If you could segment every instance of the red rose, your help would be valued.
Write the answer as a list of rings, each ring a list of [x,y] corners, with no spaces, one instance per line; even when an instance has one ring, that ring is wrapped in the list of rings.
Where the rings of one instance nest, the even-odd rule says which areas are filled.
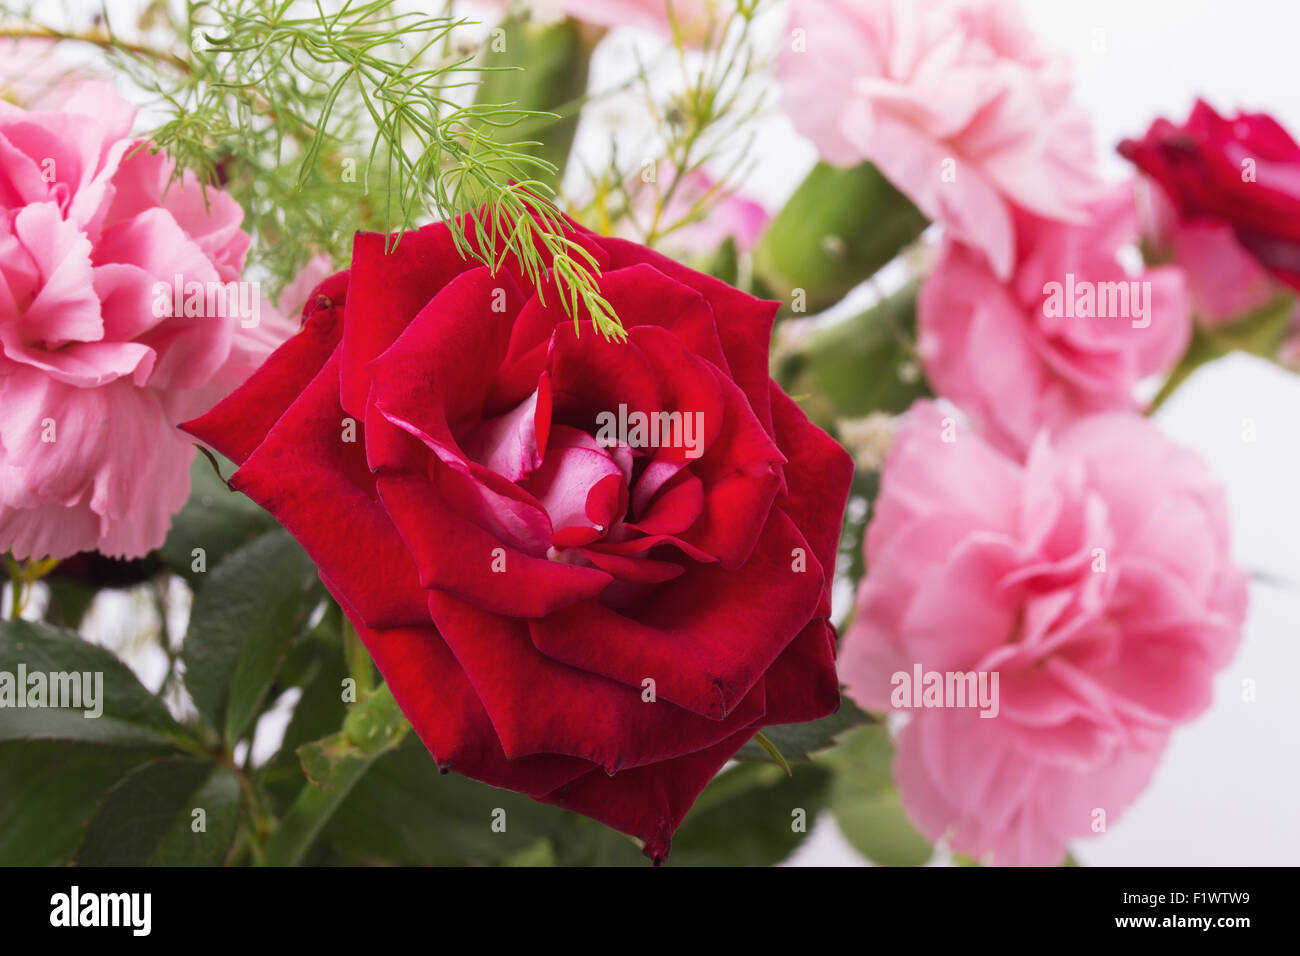
[[[628,331],[626,343],[606,341],[585,324],[580,336],[553,286],[543,303],[511,263],[495,273],[458,253],[446,224],[407,233],[389,255],[380,234],[357,234],[350,269],[319,285],[305,311],[305,325],[242,388],[186,429],[241,464],[231,483],[270,511],[306,548],[439,766],[582,813],[644,839],[646,854],[661,862],[676,828],[709,778],[762,726],[819,719],[838,707],[834,632],[828,621],[833,565],[852,468],[846,452],[810,422],[768,376],[768,343],[775,307],[637,245],[575,229],[571,234],[603,269],[599,287]],[[628,428],[629,445],[609,447],[611,418]],[[635,427],[653,417],[660,424],[657,446]]]
[[[1300,289],[1300,147],[1270,115],[1242,113],[1231,119],[1220,116],[1206,103],[1198,99],[1184,127],[1159,118],[1141,140],[1124,140],[1118,150],[1163,188],[1185,222],[1224,222],[1232,228],[1238,242],[1279,280]]]

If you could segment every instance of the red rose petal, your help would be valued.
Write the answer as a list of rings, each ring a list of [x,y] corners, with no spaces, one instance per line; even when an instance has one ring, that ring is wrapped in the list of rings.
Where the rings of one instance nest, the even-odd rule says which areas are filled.
[[[622,831],[638,836],[645,844],[643,852],[658,865],[668,857],[673,834],[701,792],[723,766],[754,735],[755,727],[738,732],[711,747],[670,760],[628,770],[611,777],[600,771],[592,771],[538,799],[583,814]]]
[[[831,590],[842,525],[842,519],[849,495],[854,469],[852,458],[838,442],[812,423],[792,399],[772,383],[772,404],[777,440],[789,460],[786,466],[786,478],[794,491],[780,496],[778,504],[803,532],[819,563],[827,572],[822,603],[818,611],[818,617],[829,617]]]
[[[354,238],[347,301],[344,312],[343,353],[341,372],[341,405],[355,418],[362,419],[371,381],[366,366],[401,335],[411,321],[445,285],[464,271],[483,267],[475,259],[462,257],[446,224],[437,223],[404,233],[396,245],[385,248],[393,239],[378,233],[358,233]],[[502,276],[502,287],[514,285]]]
[[[470,478],[437,461],[432,479],[414,475],[379,476],[376,486],[418,568],[422,587],[443,590],[497,613],[519,617],[531,617],[549,614],[561,607],[598,595],[613,579],[596,569],[560,563],[520,551],[467,517],[467,508],[476,507],[476,489],[469,486]]]
[[[835,668],[836,650],[836,636],[833,627],[825,619],[817,619],[810,622],[786,648],[765,674],[766,704],[764,726],[803,722],[819,719],[835,712],[840,704],[839,683]]]
[[[671,704],[660,695],[654,702],[644,700],[640,677],[632,686],[557,662],[538,652],[529,639],[527,623],[491,614],[441,592],[431,592],[429,604],[433,619],[482,701],[507,754],[514,757],[543,753],[564,754],[593,761],[611,773],[660,761],[708,747],[762,718],[765,700],[761,685],[744,697],[724,720],[708,720]]]
[[[374,388],[369,400],[388,417],[422,438],[445,459],[465,457],[456,440],[482,422],[483,402],[506,347],[514,314],[521,304],[521,297],[507,276],[493,276],[484,266],[459,274],[424,305],[388,347],[368,364],[369,376]],[[497,302],[503,303],[504,311],[493,309]]]
[[[301,543],[323,575],[333,581],[365,622],[376,627],[425,622],[427,618],[426,600],[415,565],[379,501],[374,480],[365,462],[361,433],[354,444],[344,441],[344,412],[337,401],[340,354],[336,351],[232,478],[230,483],[270,512]]]
[[[341,272],[324,281],[309,298],[304,314],[311,310],[301,330],[276,349],[248,379],[208,413],[182,425],[183,429],[211,446],[239,465],[253,452],[286,409],[293,403],[330,357],[342,335],[341,306],[347,283],[347,273]]]
[[[659,253],[626,240],[607,238],[602,240],[609,254],[611,267],[622,268],[640,263],[649,264],[670,278],[697,291],[709,302],[715,315],[719,338],[731,373],[748,398],[758,419],[770,433],[771,419],[768,390],[769,372],[769,347],[772,325],[780,303],[757,299],[714,278],[695,271]]]
[[[806,571],[793,571],[795,549],[809,550],[808,544],[793,523],[779,509],[774,511],[749,561],[739,570],[727,571],[717,565],[691,566],[686,574],[657,588],[650,599],[626,615],[589,600],[528,623],[534,645],[549,658],[636,687],[647,677],[656,679],[658,697],[715,720],[731,712],[812,617],[823,589],[822,568],[813,554],[805,554]]]
[[[349,615],[402,711],[441,769],[453,771],[494,786],[504,787],[537,797],[595,768],[581,759],[555,755],[539,755],[508,759],[505,754],[482,705],[458,663],[433,625],[375,630]]]

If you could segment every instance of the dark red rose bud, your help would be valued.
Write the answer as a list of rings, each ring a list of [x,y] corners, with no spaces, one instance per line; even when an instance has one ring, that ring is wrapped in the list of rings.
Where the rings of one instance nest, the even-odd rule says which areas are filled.
[[[834,633],[828,621],[836,548],[852,470],[849,456],[773,384],[768,375],[768,344],[776,303],[763,302],[637,245],[572,227],[571,237],[589,251],[603,271],[599,286],[627,330],[626,343],[609,342],[584,325],[580,335],[555,289],[542,301],[510,262],[496,273],[459,254],[446,224],[407,233],[390,253],[381,234],[357,235],[350,270],[329,279],[310,297],[304,326],[236,393],[185,428],[241,465],[230,482],[269,510],[307,549],[439,767],[583,813],[645,840],[647,855],[661,862],[678,825],[709,778],[762,726],[822,718],[838,706]]]
[[[1266,114],[1242,113],[1231,119],[1222,116],[1200,99],[1182,127],[1159,118],[1141,140],[1125,139],[1117,150],[1161,186],[1184,221],[1225,223],[1231,227],[1239,243],[1279,280],[1300,290],[1300,146],[1276,121]]]

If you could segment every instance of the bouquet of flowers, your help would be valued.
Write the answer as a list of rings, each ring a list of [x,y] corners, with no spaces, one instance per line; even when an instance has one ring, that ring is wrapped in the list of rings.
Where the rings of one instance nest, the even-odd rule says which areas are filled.
[[[1201,366],[1237,351],[1283,366],[1300,362],[1300,145],[1268,114],[1224,114],[1200,99],[1183,122],[1161,118],[1115,145],[1128,176],[1107,178],[1065,57],[1041,44],[1014,0],[637,0],[456,3],[433,15],[383,0],[114,3],[84,20],[36,6],[4,11],[0,98],[0,545],[8,571],[0,630],[0,859],[5,864],[269,864],[766,865],[796,857],[815,827],[878,864],[1061,865],[1126,811],[1152,779],[1176,729],[1202,715],[1242,636],[1249,578],[1232,560],[1226,497],[1207,462],[1164,435],[1150,415]],[[762,164],[772,128],[808,158]]]

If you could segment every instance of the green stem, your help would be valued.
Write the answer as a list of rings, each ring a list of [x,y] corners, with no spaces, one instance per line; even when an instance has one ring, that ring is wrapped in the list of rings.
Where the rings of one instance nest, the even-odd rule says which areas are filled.
[[[125,41],[102,30],[70,31],[57,30],[42,24],[27,23],[0,27],[0,37],[19,39],[25,38],[75,42],[92,45],[103,50],[117,50],[144,59],[149,59],[166,64],[183,73],[191,73],[191,67],[186,61],[169,52]]]
[[[354,707],[345,720],[343,730],[332,737],[298,748],[308,781],[265,844],[261,863],[271,866],[289,866],[299,864],[331,818],[353,788],[379,757],[399,744],[409,727],[386,683]]]
[[[1148,414],[1154,413],[1193,372],[1205,365],[1234,351],[1240,351],[1274,361],[1293,320],[1296,304],[1295,296],[1286,293],[1244,317],[1233,322],[1207,328],[1197,324],[1187,350],[1149,406]]]
[[[324,827],[355,785],[380,755],[375,754],[368,757],[356,759],[340,772],[328,790],[319,789],[309,783],[302,790],[266,843],[258,865],[277,866],[294,866],[300,863]]]

